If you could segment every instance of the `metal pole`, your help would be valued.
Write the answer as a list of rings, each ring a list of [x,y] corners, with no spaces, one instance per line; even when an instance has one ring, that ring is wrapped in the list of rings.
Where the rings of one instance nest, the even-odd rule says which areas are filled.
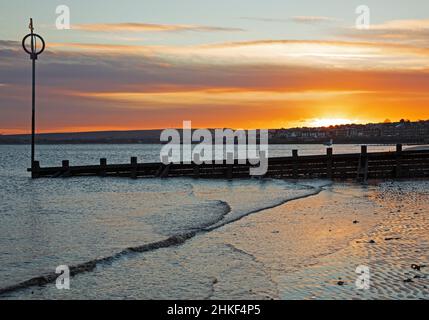
[[[34,28],[32,19],[30,19],[31,41],[31,48],[32,56],[31,55],[32,62],[32,127],[31,148],[31,166],[32,170],[34,168],[35,154],[35,54],[34,56],[35,51],[35,47],[33,33]]]
[[[25,52],[29,54],[32,61],[32,116],[31,123],[32,121],[31,128],[31,162],[32,176],[34,176],[34,170],[36,166],[35,155],[35,97],[35,89],[36,91],[35,79],[36,75],[35,74],[37,56],[43,52],[45,48],[45,43],[42,37],[34,33],[33,21],[30,17],[30,23],[29,27],[31,31],[31,33],[25,36],[22,41],[22,45]],[[31,42],[30,43],[30,48],[26,47],[26,40],[30,37]],[[39,39],[41,43],[41,48],[37,48],[37,39]]]
[[[32,59],[32,127],[31,148],[31,168],[34,168],[35,156],[35,59]]]

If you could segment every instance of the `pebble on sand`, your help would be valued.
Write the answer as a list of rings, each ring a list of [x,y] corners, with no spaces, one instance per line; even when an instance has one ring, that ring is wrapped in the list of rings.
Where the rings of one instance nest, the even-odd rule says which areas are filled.
[[[398,240],[402,239],[399,237],[388,237],[384,239],[386,240],[384,241]]]
[[[426,266],[422,265],[412,264],[411,267],[414,271],[415,270],[420,271],[421,269],[422,268]]]

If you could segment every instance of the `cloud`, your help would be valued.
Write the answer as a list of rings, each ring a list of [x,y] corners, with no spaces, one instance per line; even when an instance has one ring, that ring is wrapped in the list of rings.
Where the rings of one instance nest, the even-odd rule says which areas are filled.
[[[395,30],[393,31],[402,30],[414,31],[425,30],[429,30],[429,19],[411,19],[407,20],[391,20],[381,24],[377,24],[371,25],[370,29],[375,30]]]
[[[403,117],[414,119],[428,117],[429,81],[429,54],[426,49],[403,45],[345,41],[321,41],[259,40],[261,41],[227,43],[209,46],[135,46],[84,44],[49,44],[47,50],[38,60],[38,95],[40,118],[40,129],[44,131],[64,131],[86,129],[131,129],[179,126],[182,120],[192,120],[196,126],[265,127],[289,126],[301,119],[324,117],[326,111],[330,117],[357,119],[379,119]],[[22,52],[19,42],[0,42],[0,82],[9,86],[0,89],[0,130],[22,130],[27,129],[28,107],[31,102],[30,71],[28,56]]]
[[[95,65],[104,62],[107,69],[111,69],[113,64],[121,66],[122,70],[129,68],[134,70],[138,66],[145,68],[157,68],[156,74],[173,71],[176,66],[191,68],[208,66],[221,69],[225,66],[265,66],[269,65],[278,67],[282,66],[320,68],[331,68],[349,70],[425,70],[429,65],[429,48],[396,43],[361,41],[285,40],[263,40],[231,42],[203,45],[173,46],[126,45],[79,43],[49,43],[48,48],[40,59],[54,61],[62,66],[67,59],[66,70],[75,60],[75,64],[87,65],[89,70]],[[9,63],[6,58],[13,59],[14,55],[25,57],[18,43],[13,46],[6,42],[0,42],[0,64],[7,68]]]
[[[266,22],[291,22],[306,24],[314,24],[327,23],[338,22],[339,20],[334,18],[323,16],[293,16],[295,17],[285,18],[280,18],[258,17],[242,17],[239,19],[248,20]]]
[[[347,90],[355,90],[355,85],[363,86],[358,82],[371,83],[360,75],[371,71],[374,78],[379,78],[378,73],[391,74],[392,81],[398,76],[403,80],[409,78],[408,73],[415,74],[416,83],[410,85],[418,88],[429,80],[416,77],[429,68],[429,49],[393,44],[380,44],[367,42],[278,40],[258,40],[260,41],[236,42],[202,46],[149,46],[49,43],[47,51],[39,58],[41,79],[46,85],[76,91],[108,91],[115,87],[127,92],[156,90],[161,91],[174,87],[195,88],[217,88],[221,87],[242,88],[276,87],[280,90],[295,90],[298,83],[300,88],[313,85],[309,90],[318,90],[318,83],[331,83],[333,87],[321,87],[328,90],[340,88]],[[0,83],[27,83],[28,71],[28,58],[22,51],[19,42],[0,42]],[[399,83],[409,91],[409,86],[397,79],[392,83],[388,84],[402,91],[395,83]],[[348,86],[341,78],[342,74],[352,86]],[[372,90],[366,86],[364,90]]]
[[[368,41],[378,42],[380,41],[394,43],[400,43],[414,45],[422,47],[427,47],[429,44],[429,19],[411,19],[409,20],[392,20],[379,24],[371,24],[369,30],[359,30],[350,28],[345,32],[345,36],[355,39],[364,39]]]
[[[357,70],[376,69],[398,69],[402,70],[411,69],[426,69],[429,65],[429,48],[398,43],[340,40],[256,40],[252,41],[233,42],[202,46],[198,49],[194,50],[194,54],[203,53],[213,61],[217,61],[242,64],[268,64],[322,67],[328,67]]]
[[[238,28],[221,27],[213,26],[194,25],[178,24],[163,24],[141,23],[133,23],[129,22],[127,23],[112,23],[90,24],[77,24],[72,27],[75,29],[90,32],[178,32],[185,31],[208,32],[240,32],[245,30]]]
[[[288,18],[275,18],[257,17],[240,17],[240,19],[245,20],[259,21],[264,22],[287,22],[291,20]]]
[[[297,23],[310,24],[329,23],[336,22],[339,20],[330,17],[322,16],[295,16],[291,18],[292,20],[293,21]]]
[[[185,91],[171,91],[167,90],[162,92],[91,92],[76,95],[83,97],[122,102],[127,102],[133,105],[137,108],[141,108],[145,106],[162,105],[166,107],[174,107],[178,104],[189,107],[200,106],[205,104],[220,105],[246,105],[292,101],[318,101],[335,98],[341,96],[364,94],[370,92],[360,91],[346,91],[342,90],[336,91],[323,90],[319,91],[308,91],[304,90],[298,91],[285,91],[268,88],[264,90],[248,88],[220,88],[193,89],[189,89]]]

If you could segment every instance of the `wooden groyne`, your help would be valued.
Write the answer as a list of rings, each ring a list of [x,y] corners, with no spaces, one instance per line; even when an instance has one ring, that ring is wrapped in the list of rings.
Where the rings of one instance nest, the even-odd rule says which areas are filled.
[[[361,153],[349,154],[333,154],[332,148],[327,148],[326,155],[299,156],[297,150],[293,150],[293,157],[283,157],[269,158],[267,173],[262,177],[293,179],[320,178],[338,180],[355,180],[364,181],[368,179],[429,178],[429,150],[402,150],[402,145],[397,145],[395,152],[385,152],[367,153],[367,146],[361,146]],[[249,161],[241,165],[237,160],[232,164],[222,163],[202,164],[198,165],[194,163],[174,163],[166,165],[162,163],[138,163],[136,157],[132,157],[130,162],[125,164],[108,164],[105,158],[100,159],[100,165],[70,166],[69,160],[63,160],[61,166],[55,167],[43,167],[36,161],[33,168],[28,170],[34,178],[49,177],[53,178],[79,176],[112,176],[136,178],[156,178],[185,177],[217,179],[249,178],[251,165]]]

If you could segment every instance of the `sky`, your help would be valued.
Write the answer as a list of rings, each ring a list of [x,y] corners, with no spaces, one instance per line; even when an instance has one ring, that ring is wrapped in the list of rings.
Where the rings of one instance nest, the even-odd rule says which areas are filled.
[[[275,0],[153,0],[31,1],[0,1],[0,134],[28,133],[30,128],[31,104],[31,61],[21,46],[21,40],[28,32],[29,17],[34,19],[35,32],[43,36],[47,44],[46,51],[37,59],[37,132],[50,132],[154,129],[182,127],[182,121],[191,121],[194,128],[232,127],[246,129],[328,125],[332,124],[395,121],[403,118],[412,120],[429,119],[429,0],[392,1],[384,0],[301,0],[297,1]],[[65,4],[70,10],[70,29],[56,29],[56,7]],[[369,7],[369,29],[356,28],[356,8],[362,5]]]

